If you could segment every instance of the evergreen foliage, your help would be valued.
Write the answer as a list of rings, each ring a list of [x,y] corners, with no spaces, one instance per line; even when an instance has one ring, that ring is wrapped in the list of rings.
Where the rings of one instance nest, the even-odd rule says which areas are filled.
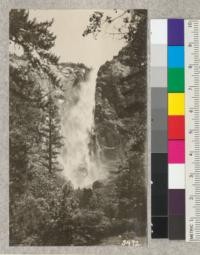
[[[145,236],[145,205],[140,202],[145,201],[144,186],[145,175],[141,175],[141,164],[144,160],[141,151],[143,133],[137,132],[144,129],[145,117],[142,122],[135,126],[135,132],[140,134],[130,147],[133,151],[132,157],[127,160],[126,166],[121,166],[112,174],[108,180],[102,181],[97,180],[90,188],[74,189],[72,183],[62,177],[58,159],[63,143],[63,138],[61,134],[61,119],[58,100],[63,97],[63,87],[55,70],[59,69],[59,59],[50,50],[54,46],[56,37],[50,30],[53,21],[39,22],[35,19],[30,21],[28,10],[10,10],[10,41],[20,45],[24,51],[23,56],[10,55],[10,150],[9,154],[10,172],[10,245],[91,245],[104,244],[104,239],[115,236],[121,241],[128,236],[133,239],[137,235]],[[142,29],[146,27],[142,13],[137,25]],[[103,17],[103,13],[96,13],[97,17],[95,25],[100,29],[99,18]],[[82,78],[78,74],[73,84],[79,83]],[[89,71],[83,64],[77,64],[78,68],[84,68]],[[142,64],[145,51],[138,61]],[[112,19],[107,16],[107,22],[111,23]],[[71,68],[76,65],[71,63]]]

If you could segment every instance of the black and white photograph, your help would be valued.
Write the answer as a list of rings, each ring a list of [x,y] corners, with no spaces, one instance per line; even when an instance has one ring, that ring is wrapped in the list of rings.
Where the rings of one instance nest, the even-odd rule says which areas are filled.
[[[146,245],[147,241],[147,52],[147,10],[139,9],[83,9],[47,9],[11,9],[9,15],[9,242],[10,246],[100,246],[115,245],[136,247]]]

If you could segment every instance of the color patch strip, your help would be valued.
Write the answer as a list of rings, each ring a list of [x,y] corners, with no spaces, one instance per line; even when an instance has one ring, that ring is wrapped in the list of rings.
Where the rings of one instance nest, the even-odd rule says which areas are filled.
[[[185,216],[185,133],[185,127],[184,123],[185,119],[184,115],[185,113],[185,101],[184,88],[185,84],[184,75],[184,20],[180,19],[169,19],[168,22],[168,89],[168,170],[169,168],[168,175],[168,219],[169,239],[184,239],[185,235],[185,224],[184,220]]]
[[[151,197],[152,207],[152,238],[168,238],[168,198],[167,200],[168,192],[168,167],[167,144],[167,70],[167,19],[159,19],[157,20],[151,20],[150,29],[151,29],[150,48],[151,59],[150,64],[151,78],[150,76],[151,98],[151,116],[152,120],[151,131],[151,168],[152,190]]]

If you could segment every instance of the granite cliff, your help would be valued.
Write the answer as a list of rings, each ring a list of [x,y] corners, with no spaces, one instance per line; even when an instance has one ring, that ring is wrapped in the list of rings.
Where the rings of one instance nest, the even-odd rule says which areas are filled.
[[[147,92],[146,55],[146,48],[145,31],[137,30],[140,35],[136,34],[135,39],[121,50],[118,55],[114,57],[111,61],[106,62],[99,70],[97,79],[96,90],[95,122],[96,136],[101,152],[101,158],[107,171],[117,171],[118,167],[123,167],[133,161],[137,154],[139,155],[144,154],[146,137],[146,110]],[[141,39],[137,42],[137,35]]]

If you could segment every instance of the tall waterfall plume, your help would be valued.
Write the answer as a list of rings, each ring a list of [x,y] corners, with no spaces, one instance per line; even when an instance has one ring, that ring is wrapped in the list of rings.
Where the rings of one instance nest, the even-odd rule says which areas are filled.
[[[95,180],[105,178],[105,174],[101,170],[100,163],[98,160],[97,156],[94,155],[91,148],[91,139],[95,136],[94,131],[94,116],[95,98],[96,80],[98,68],[91,71],[87,80],[82,82],[77,86],[72,87],[70,93],[68,93],[68,97],[71,96],[64,108],[63,115],[62,127],[62,131],[64,136],[64,146],[61,163],[62,163],[64,170],[64,174],[67,178],[71,180],[75,188],[80,187],[85,187],[91,185]]]

